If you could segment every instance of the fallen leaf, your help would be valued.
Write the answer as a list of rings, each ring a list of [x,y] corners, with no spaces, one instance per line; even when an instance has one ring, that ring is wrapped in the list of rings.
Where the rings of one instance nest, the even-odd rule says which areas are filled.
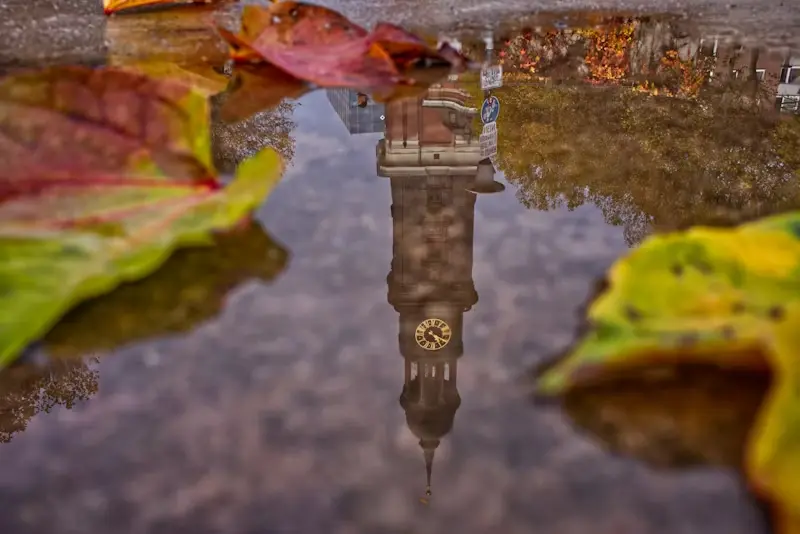
[[[232,32],[221,26],[216,29],[220,35],[228,44],[230,48],[230,58],[237,63],[261,63],[262,59],[258,52],[251,47],[251,40],[245,38]]]
[[[339,44],[368,36],[368,32],[362,27],[355,24],[338,12],[323,6],[286,0],[266,6],[251,5],[243,6],[241,38],[263,46],[272,45],[297,46],[315,46]]]
[[[120,70],[61,67],[0,79],[0,193],[0,367],[9,363],[32,341],[40,338],[76,303],[111,290],[122,282],[140,278],[154,271],[178,246],[212,244],[210,233],[235,226],[265,197],[283,170],[279,155],[268,149],[240,165],[233,183],[222,189],[211,163],[208,105],[204,96],[181,85]]]
[[[798,364],[800,344],[800,213],[790,213],[731,229],[695,228],[685,232],[652,237],[610,269],[607,288],[591,305],[588,311],[589,330],[567,356],[538,378],[539,394],[555,395],[611,378],[620,371],[632,372],[659,363],[705,363],[731,369],[762,370],[768,365],[773,381],[748,438],[745,471],[754,490],[774,503],[781,523],[800,529],[800,449],[800,368]]]
[[[265,61],[301,80],[325,87],[377,88],[408,82],[403,71],[415,65],[442,64],[464,68],[467,64],[466,59],[450,47],[444,46],[441,52],[402,28],[381,22],[370,32],[350,22],[340,14],[330,9],[301,2],[285,1],[266,6],[247,6],[243,13],[242,32],[235,34],[224,28],[219,28],[220,34],[231,45],[231,55],[236,61],[247,62]]]
[[[225,93],[225,98],[220,110],[220,120],[229,124],[243,121],[260,112],[277,108],[282,102],[299,98],[313,89],[310,85],[269,64],[260,65],[239,65],[234,71],[233,76]],[[407,78],[409,83],[377,87],[370,92],[373,102],[384,102],[421,95],[427,91],[429,86],[447,75],[448,71],[442,68],[429,68],[427,69],[414,69],[408,73]]]
[[[73,184],[78,178],[102,180],[104,176],[113,181],[119,180],[113,173],[121,172],[146,175],[157,171],[175,178],[192,179],[205,178],[214,183],[206,98],[181,85],[152,79],[140,74],[114,69],[96,70],[78,67],[61,67],[18,75],[0,80],[0,154],[4,163],[0,171],[0,200],[12,193],[30,193],[64,178]]]
[[[189,4],[207,4],[227,2],[232,0],[103,0],[103,5],[104,13],[107,15],[135,8],[162,6],[177,6]]]
[[[403,79],[393,62],[386,52],[366,39],[357,39],[318,46],[313,45],[283,46],[270,44],[262,46],[258,40],[248,46],[259,56],[278,68],[301,80],[315,84],[321,87],[352,87],[369,88],[397,84]]]
[[[240,33],[236,34],[220,26],[218,30],[220,34],[231,46],[231,58],[238,62],[263,62],[264,59],[257,48],[307,46],[322,46],[349,42],[356,38],[366,37],[367,33],[365,29],[351,22],[338,12],[321,6],[290,1],[274,2],[271,6],[245,5],[242,11]]]
[[[403,70],[427,60],[442,63],[452,63],[453,56],[447,59],[443,57],[437,49],[432,47],[422,39],[398,26],[384,22],[379,22],[367,36],[370,43],[376,43],[387,52],[399,69]],[[448,52],[453,49],[447,48]]]
[[[312,89],[309,86],[296,78],[273,66],[267,64],[256,67],[252,66],[240,66],[235,69],[228,91],[227,96],[220,110],[220,118],[225,122],[230,123],[242,121],[259,112],[277,107],[284,99],[296,99]]]

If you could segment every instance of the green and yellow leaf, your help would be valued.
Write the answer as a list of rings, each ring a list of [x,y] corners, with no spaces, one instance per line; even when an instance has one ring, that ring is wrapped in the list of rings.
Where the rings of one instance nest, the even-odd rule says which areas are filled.
[[[588,332],[564,358],[538,378],[539,393],[556,395],[627,372],[662,363],[703,363],[725,368],[770,369],[773,375],[772,385],[748,439],[745,469],[754,488],[777,504],[782,517],[800,517],[800,328],[800,213],[792,213],[729,229],[698,227],[685,232],[651,237],[610,269],[607,288],[588,309]]]
[[[111,290],[122,282],[141,278],[158,268],[178,246],[212,244],[211,233],[235,226],[263,200],[283,172],[279,155],[267,149],[242,165],[229,187],[222,188],[211,163],[208,106],[204,96],[180,84],[119,70],[61,67],[0,79],[0,190],[0,368],[14,359],[29,343],[43,336],[76,303]]]

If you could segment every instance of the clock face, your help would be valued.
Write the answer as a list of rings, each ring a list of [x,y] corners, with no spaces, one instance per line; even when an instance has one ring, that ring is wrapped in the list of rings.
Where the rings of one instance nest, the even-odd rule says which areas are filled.
[[[431,318],[421,322],[415,331],[415,339],[418,345],[424,349],[429,350],[439,350],[446,346],[450,340],[452,333],[451,329],[447,323],[441,319]]]

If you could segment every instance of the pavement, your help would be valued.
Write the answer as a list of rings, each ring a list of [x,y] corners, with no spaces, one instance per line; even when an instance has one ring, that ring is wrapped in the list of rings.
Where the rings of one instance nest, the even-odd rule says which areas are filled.
[[[800,43],[797,27],[800,22],[800,4],[789,0],[716,0],[694,1],[659,0],[501,0],[389,0],[376,3],[363,0],[330,0],[322,3],[340,10],[357,22],[370,25],[380,20],[415,26],[434,32],[460,33],[482,31],[490,28],[502,31],[525,25],[551,24],[555,21],[571,23],[592,12],[655,14],[669,13],[689,17],[704,36],[736,40],[747,46],[754,44],[768,48],[797,47]],[[100,0],[1,0],[0,5],[0,65],[33,65],[56,62],[103,63],[116,34],[166,40],[166,47],[177,40],[195,47],[193,52],[202,56],[204,36],[197,25],[190,32],[172,28],[162,17],[131,17],[122,15],[109,19],[102,14]],[[236,2],[219,9],[214,18],[234,18],[238,9]],[[170,19],[194,19],[193,15],[174,14]]]

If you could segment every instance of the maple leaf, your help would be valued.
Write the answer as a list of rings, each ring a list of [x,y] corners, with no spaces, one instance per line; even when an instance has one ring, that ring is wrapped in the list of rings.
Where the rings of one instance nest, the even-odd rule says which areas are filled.
[[[374,88],[410,82],[403,72],[411,67],[432,64],[444,64],[460,68],[468,66],[470,62],[446,44],[437,50],[418,37],[399,27],[386,23],[380,23],[370,32],[348,20],[337,12],[321,6],[291,1],[283,1],[266,6],[246,6],[242,13],[242,30],[237,35],[222,27],[218,28],[220,35],[231,45],[231,57],[239,62],[267,62],[300,80],[324,87]]]
[[[800,532],[800,375],[797,358],[800,353],[800,225],[800,213],[791,213],[728,229],[698,227],[685,232],[650,237],[640,247],[614,265],[608,274],[608,288],[592,303],[588,311],[589,331],[564,359],[543,374],[538,381],[539,394],[556,395],[608,379],[621,371],[629,372],[659,363],[702,363],[730,369],[761,370],[768,366],[774,378],[748,438],[744,467],[753,489],[774,503],[780,532]]]
[[[160,6],[177,6],[189,4],[206,4],[219,3],[232,0],[103,0],[103,9],[105,14],[108,15],[122,11],[136,8]]]
[[[0,195],[0,367],[13,360],[28,343],[41,337],[76,303],[111,290],[120,283],[143,277],[158,268],[177,246],[212,244],[211,232],[236,226],[267,194],[282,172],[280,156],[268,149],[240,165],[233,183],[222,189],[211,162],[208,104],[203,95],[181,85],[126,71],[77,67],[57,67],[0,79]]]

